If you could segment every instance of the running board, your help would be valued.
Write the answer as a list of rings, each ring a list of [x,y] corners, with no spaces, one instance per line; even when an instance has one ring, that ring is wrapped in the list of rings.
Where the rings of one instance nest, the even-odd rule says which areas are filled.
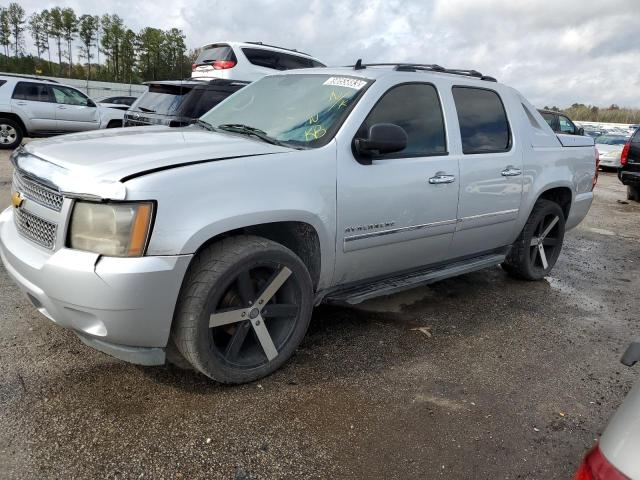
[[[326,295],[323,301],[330,304],[353,305],[361,303],[372,298],[389,295],[405,290],[432,283],[452,277],[476,271],[502,263],[507,258],[505,254],[493,253],[435,268],[429,268],[403,275],[388,277],[368,283],[339,289]]]

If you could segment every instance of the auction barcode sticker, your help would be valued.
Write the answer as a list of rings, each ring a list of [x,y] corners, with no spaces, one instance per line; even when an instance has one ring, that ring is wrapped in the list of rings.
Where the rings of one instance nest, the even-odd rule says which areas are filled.
[[[350,88],[358,90],[365,86],[368,83],[364,80],[348,77],[331,77],[325,81],[323,85],[337,86]]]

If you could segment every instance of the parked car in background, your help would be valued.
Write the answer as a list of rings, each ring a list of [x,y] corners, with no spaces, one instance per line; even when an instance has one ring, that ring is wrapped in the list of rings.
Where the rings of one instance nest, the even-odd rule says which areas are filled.
[[[574,480],[640,480],[640,382],[637,382],[611,420],[604,431],[599,441],[587,454],[576,472]],[[640,361],[640,340],[631,344],[627,349],[621,360],[623,364],[629,367]]]
[[[621,165],[620,161],[623,148],[626,143],[629,139],[629,137],[620,135],[605,135],[607,134],[598,136],[594,140],[600,155],[600,168],[603,170],[617,170]]]
[[[124,127],[152,125],[166,125],[172,127],[188,125],[232,94],[248,84],[247,82],[219,79],[193,79],[184,81],[168,81],[146,82],[149,87],[148,91],[141,95],[125,114],[124,119]]]
[[[104,99],[99,102],[104,103],[111,104],[131,106],[135,101],[138,97],[128,96],[116,96],[110,97]]]
[[[75,88],[37,77],[30,77],[6,75],[0,75],[0,149],[12,149],[20,145],[23,137],[42,137],[66,133],[117,127],[122,126],[124,112],[114,109],[99,106],[85,94]]]
[[[549,275],[561,252],[565,232],[579,224],[591,208],[596,171],[596,152],[592,138],[553,133],[532,105],[519,92],[473,70],[448,70],[436,65],[363,65],[359,60],[354,67],[311,69],[268,75],[236,92],[186,128],[140,128],[74,135],[64,142],[34,141],[14,152],[13,206],[0,214],[0,255],[7,271],[41,313],[77,333],[84,343],[121,359],[146,365],[163,365],[166,359],[225,383],[245,383],[270,374],[286,362],[304,338],[314,305],[325,303],[349,305],[499,264],[514,278],[534,281]]]
[[[620,160],[621,166],[618,172],[618,177],[623,184],[627,186],[627,196],[628,200],[640,201],[640,129],[639,127],[623,147]]]
[[[110,97],[105,99],[98,102],[98,105],[105,107],[117,109],[125,111],[130,107],[137,98],[138,97]]]
[[[202,47],[200,53],[192,66],[192,78],[207,77],[246,81],[254,81],[266,75],[280,71],[304,68],[325,67],[323,63],[308,54],[295,50],[264,44],[260,42],[221,42],[206,45]]]
[[[584,128],[576,126],[572,120],[562,113],[550,110],[539,110],[539,112],[555,133],[559,133],[573,135],[585,135],[585,132]]]

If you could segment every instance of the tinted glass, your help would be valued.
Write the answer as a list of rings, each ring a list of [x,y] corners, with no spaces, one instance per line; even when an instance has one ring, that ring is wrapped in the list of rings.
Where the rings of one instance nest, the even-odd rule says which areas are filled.
[[[568,118],[563,116],[559,116],[559,122],[560,132],[572,134],[575,133],[576,129],[574,125]]]
[[[53,93],[56,103],[80,106],[87,106],[89,102],[88,98],[78,91],[67,87],[55,86],[50,86]]]
[[[268,50],[263,49],[243,48],[242,50],[249,62],[257,66],[274,69],[278,68],[279,61],[278,56],[275,52]]]
[[[195,63],[198,65],[207,65],[219,60],[222,61],[237,61],[235,54],[230,46],[223,44],[213,45],[203,48],[203,49],[198,56]]]
[[[19,82],[16,86],[13,93],[12,98],[22,100],[46,102],[51,102],[50,91],[48,85],[39,84],[35,83]]]
[[[394,157],[421,156],[441,154],[446,153],[446,146],[444,122],[439,99],[435,87],[427,84],[407,84],[394,87],[385,94],[374,107],[359,130],[357,136],[365,139],[369,128],[378,123],[391,123],[402,127],[408,135],[407,147],[400,152],[390,155]]]
[[[193,89],[185,98],[179,110],[179,115],[192,118],[198,118],[210,110],[223,100],[240,89],[244,85],[237,85],[237,86],[197,88]]]
[[[141,95],[131,107],[132,110],[137,110],[148,113],[156,113],[164,115],[174,115],[182,103],[186,94],[191,91],[192,86],[170,85],[150,85],[148,91]]]
[[[453,87],[453,94],[458,116],[461,134],[463,150],[464,154],[497,152],[509,150],[511,142],[509,125],[504,107],[497,93],[491,90],[468,87]]]
[[[545,113],[541,112],[541,114],[544,119],[547,123],[553,130],[554,127],[554,115],[549,113]]]
[[[631,138],[631,142],[635,144],[637,143],[640,144],[640,128],[638,129],[637,129]]]
[[[294,55],[286,54],[278,54],[278,65],[279,69],[286,70],[292,69],[307,68],[311,68],[316,67],[318,62],[315,62],[308,58]]]

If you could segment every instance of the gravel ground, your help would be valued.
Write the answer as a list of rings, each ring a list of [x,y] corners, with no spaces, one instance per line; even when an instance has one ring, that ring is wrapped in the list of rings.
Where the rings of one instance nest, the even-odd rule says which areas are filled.
[[[127,364],[85,347],[72,332],[58,328],[29,306],[0,266],[0,478],[220,478],[227,479],[328,478],[464,478],[535,479],[568,478],[638,375],[617,362],[626,345],[639,334],[636,293],[640,288],[640,234],[640,205],[621,203],[625,192],[613,174],[603,174],[596,191],[596,200],[586,221],[566,236],[564,250],[551,278],[533,284],[511,280],[497,267],[364,304],[358,309],[320,307],[315,312],[308,336],[296,355],[283,369],[260,382],[233,388],[216,385],[199,375],[170,368],[143,368]],[[5,152],[0,158],[0,206],[9,205],[10,169]]]

